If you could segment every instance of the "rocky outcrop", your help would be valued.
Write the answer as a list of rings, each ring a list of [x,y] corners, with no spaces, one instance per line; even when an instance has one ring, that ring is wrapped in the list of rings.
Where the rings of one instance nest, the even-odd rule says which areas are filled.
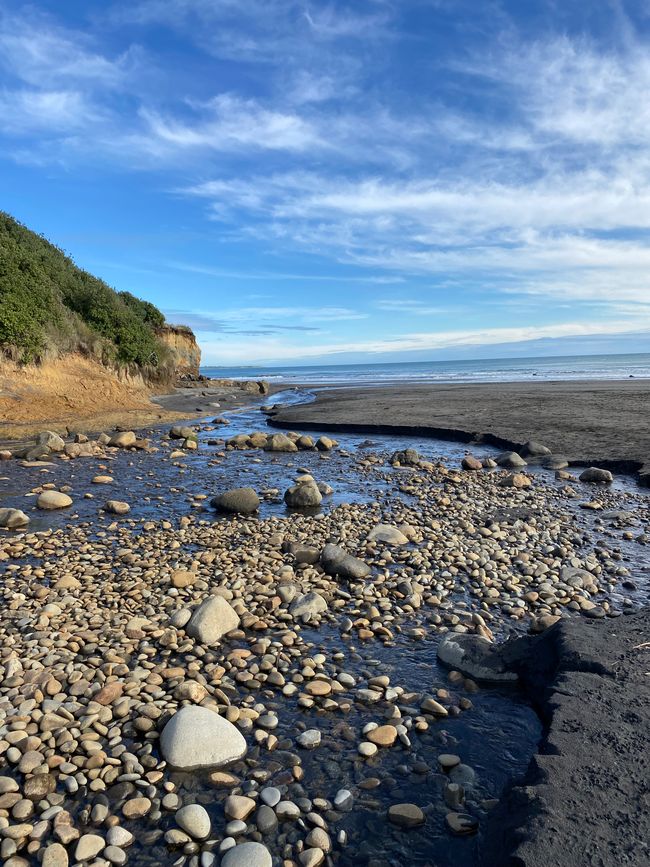
[[[194,334],[188,326],[165,324],[158,332],[159,339],[170,349],[174,362],[176,377],[185,376],[198,377],[201,358],[201,351]]]

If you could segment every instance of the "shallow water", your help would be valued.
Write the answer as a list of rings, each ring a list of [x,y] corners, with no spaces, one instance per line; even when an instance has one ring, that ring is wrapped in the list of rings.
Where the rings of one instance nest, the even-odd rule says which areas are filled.
[[[325,623],[319,630],[302,629],[301,635],[313,645],[308,653],[345,654],[344,669],[359,679],[382,673],[407,690],[431,694],[441,686],[472,699],[473,709],[433,724],[425,733],[410,732],[411,750],[396,746],[367,761],[359,759],[356,748],[365,723],[387,721],[390,705],[363,706],[352,702],[348,714],[299,709],[294,699],[263,689],[265,707],[278,710],[279,725],[274,734],[295,739],[298,728],[320,728],[324,742],[312,752],[300,750],[305,776],[302,784],[290,783],[287,797],[333,798],[340,788],[355,789],[365,777],[382,777],[381,786],[370,791],[360,791],[352,811],[331,824],[333,833],[344,828],[350,838],[347,846],[334,852],[333,862],[343,867],[376,861],[384,864],[446,867],[475,864],[482,841],[482,831],[474,837],[452,838],[444,827],[445,808],[436,757],[442,752],[456,753],[477,772],[476,786],[470,793],[472,812],[484,820],[486,813],[479,803],[498,796],[509,781],[522,776],[539,739],[542,726],[532,709],[516,690],[484,689],[471,694],[451,686],[436,659],[437,633],[429,631],[425,640],[416,641],[399,632],[391,646],[375,642],[354,645]],[[207,445],[207,439],[268,428],[258,405],[226,414],[232,424],[199,433],[200,448],[177,462],[161,459],[165,452],[155,454],[122,452],[108,458],[84,458],[40,468],[22,468],[12,461],[2,465],[1,504],[23,508],[32,516],[31,531],[87,522],[99,531],[116,521],[176,520],[189,511],[219,521],[208,505],[210,498],[226,488],[250,485],[259,491],[277,489],[263,501],[259,516],[290,516],[281,496],[302,467],[335,489],[322,503],[322,512],[344,502],[371,502],[397,496],[396,482],[405,471],[382,465],[366,478],[356,472],[358,458],[372,452],[387,455],[404,446],[415,447],[424,457],[457,466],[467,449],[465,445],[419,438],[336,435],[340,449],[326,455],[311,451],[288,455],[235,450],[220,458],[221,447]],[[649,598],[650,548],[622,538],[621,529],[611,527],[598,512],[579,510],[579,501],[561,499],[558,492],[557,508],[569,512],[585,535],[585,547],[591,551],[599,540],[615,553],[637,584],[637,590],[625,590],[618,584],[610,598],[620,607],[626,599],[640,604]],[[212,813],[214,835],[220,840],[225,822],[220,804],[230,791],[213,787],[200,774],[176,775],[175,779]],[[31,511],[23,492],[46,481],[72,487],[73,509],[50,513]],[[142,833],[142,823],[124,823],[138,834],[138,842],[130,852],[129,864],[172,864],[179,855],[168,852],[162,839],[152,840]],[[402,801],[418,804],[428,816],[425,827],[409,831],[396,830],[386,822],[387,806]],[[636,511],[635,530],[641,532],[640,519],[648,519],[650,499],[631,479],[618,478],[614,489],[627,497],[625,508]],[[98,512],[100,506],[108,498],[128,500],[132,510],[124,519]],[[274,403],[309,400],[309,392],[293,390],[274,396]],[[117,482],[102,487],[90,483],[102,464]],[[174,827],[173,815],[166,814],[150,828],[152,833]],[[265,784],[272,785],[287,775],[281,764]],[[275,754],[259,754],[260,767],[274,766]],[[419,612],[407,625],[427,624],[427,612]],[[553,472],[529,468],[554,484]],[[497,451],[482,445],[474,450],[483,457]],[[288,828],[288,840],[305,836]],[[265,842],[279,856],[273,844],[277,831]],[[165,431],[152,431],[153,445]],[[578,485],[582,497],[594,493]],[[78,808],[84,792],[75,798]]]

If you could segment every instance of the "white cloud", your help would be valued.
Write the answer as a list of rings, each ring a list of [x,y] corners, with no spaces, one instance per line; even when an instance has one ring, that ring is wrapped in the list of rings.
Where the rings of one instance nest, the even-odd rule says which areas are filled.
[[[242,280],[259,280],[267,282],[277,281],[317,282],[350,284],[357,283],[380,284],[398,284],[404,281],[401,277],[390,275],[378,275],[366,274],[362,276],[356,275],[339,275],[315,272],[309,273],[274,271],[241,270],[237,271],[205,265],[170,260],[164,265],[178,270],[220,278]],[[269,297],[268,295],[254,297]]]
[[[0,113],[3,118],[3,129],[5,133],[14,135],[45,130],[50,132],[55,130],[68,135],[70,131],[89,122],[94,115],[94,110],[87,102],[83,94],[69,90],[49,90],[37,91],[25,89],[15,90],[1,89],[0,94]]]
[[[136,60],[137,51],[132,48],[111,59],[91,47],[89,39],[82,34],[58,27],[45,17],[31,10],[30,18],[7,14],[0,15],[0,65],[22,81],[37,87],[52,87],[72,82],[113,87],[123,84],[131,66]]]
[[[220,311],[219,315],[222,320],[234,322],[257,321],[268,319],[285,319],[293,321],[312,322],[343,321],[357,320],[367,318],[367,314],[362,312],[343,307],[294,307],[266,306],[268,307],[250,307]]]
[[[198,107],[198,118],[194,122],[162,117],[158,112],[143,108],[141,113],[153,137],[171,148],[207,148],[217,150],[234,150],[241,148],[298,151],[323,145],[317,134],[306,121],[294,114],[265,109],[253,100],[242,100],[231,94],[220,94],[212,99],[208,104]]]

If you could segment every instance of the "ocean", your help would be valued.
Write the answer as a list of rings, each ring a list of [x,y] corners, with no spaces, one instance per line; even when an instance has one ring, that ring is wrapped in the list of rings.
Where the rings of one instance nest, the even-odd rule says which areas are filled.
[[[367,385],[397,382],[447,383],[496,382],[525,381],[530,379],[553,380],[619,380],[631,378],[650,378],[650,353],[620,354],[446,361],[304,366],[286,366],[258,365],[242,367],[205,366],[200,369],[202,373],[212,378],[264,379],[277,384],[334,385]]]

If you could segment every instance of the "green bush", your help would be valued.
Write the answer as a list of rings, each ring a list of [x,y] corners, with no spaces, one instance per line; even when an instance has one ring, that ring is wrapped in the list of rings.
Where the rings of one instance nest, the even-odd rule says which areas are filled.
[[[164,316],[153,304],[139,299],[128,292],[116,292],[108,284],[76,266],[62,251],[3,212],[0,212],[0,346],[6,351],[17,351],[24,362],[40,359],[49,345],[70,347],[70,337],[76,336],[79,345],[95,344],[92,334],[104,339],[99,342],[112,360],[123,363],[159,368],[168,353],[155,332],[164,324]]]

